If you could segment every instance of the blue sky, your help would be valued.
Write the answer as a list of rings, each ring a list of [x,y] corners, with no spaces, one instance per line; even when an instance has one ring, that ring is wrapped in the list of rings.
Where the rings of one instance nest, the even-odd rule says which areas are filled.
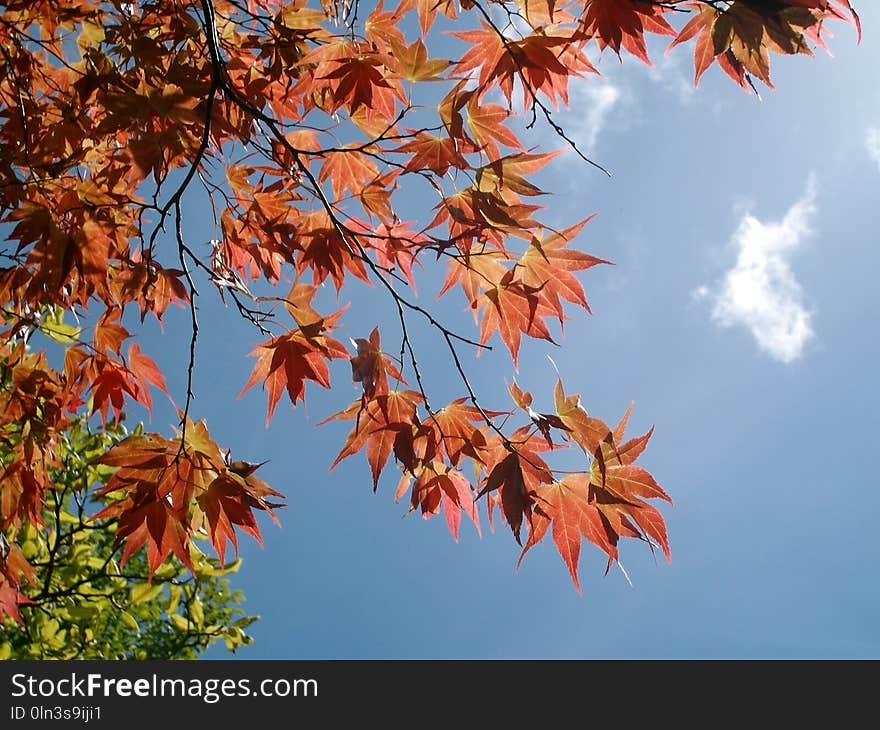
[[[655,435],[642,460],[676,502],[662,508],[670,533],[673,563],[657,562],[641,543],[624,544],[621,557],[633,585],[616,569],[603,577],[604,557],[589,545],[582,552],[580,597],[549,539],[532,551],[516,575],[517,546],[505,526],[479,537],[468,523],[456,545],[440,517],[426,522],[393,502],[394,480],[383,481],[374,496],[364,458],[354,457],[327,471],[347,432],[346,424],[314,425],[356,397],[347,362],[334,365],[334,390],[310,389],[305,407],[281,406],[265,430],[265,394],[257,388],[235,400],[253,365],[245,355],[262,337],[204,289],[193,412],[236,457],[268,462],[259,474],[288,497],[281,528],[264,519],[265,550],[243,538],[243,568],[233,579],[261,620],[251,627],[256,642],[237,653],[242,658],[880,658],[876,523],[880,500],[874,466],[878,428],[876,271],[880,174],[880,7],[863,1],[864,42],[857,47],[854,31],[838,23],[831,44],[836,57],[773,59],[775,90],[748,97],[713,68],[693,92],[690,46],[663,57],[661,44],[654,48],[655,69],[607,54],[598,62],[605,79],[580,81],[572,92],[573,110],[557,118],[614,175],[609,179],[567,153],[543,172],[547,222],[562,227],[598,210],[578,241],[580,248],[617,264],[591,270],[583,278],[594,316],[572,311],[560,348],[526,340],[516,374],[503,351],[465,358],[468,373],[487,407],[508,407],[507,385],[515,376],[545,410],[552,406],[553,358],[569,390],[580,392],[588,411],[613,422],[635,400],[631,429],[640,433],[655,424]],[[358,285],[342,293],[339,304],[352,303],[339,339],[365,336],[376,323],[397,349],[393,311],[377,291]],[[149,325],[143,348],[163,364],[173,393],[183,394],[188,316],[183,310],[168,313],[165,336]],[[417,330],[416,341],[436,403],[464,394],[445,352],[427,330]],[[456,294],[432,306],[452,325],[470,327],[463,298]],[[187,220],[187,235],[196,242],[211,238],[200,210]],[[532,130],[529,143],[558,148],[550,131]],[[420,295],[429,305],[438,287],[426,277]],[[171,412],[158,409],[152,427],[165,431]],[[413,196],[414,211],[430,204]],[[219,646],[208,657],[226,657]]]

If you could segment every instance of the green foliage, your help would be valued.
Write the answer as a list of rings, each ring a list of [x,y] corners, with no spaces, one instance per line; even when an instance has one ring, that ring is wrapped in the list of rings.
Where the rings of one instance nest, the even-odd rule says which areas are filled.
[[[124,426],[109,424],[94,432],[82,417],[61,433],[55,449],[62,467],[48,470],[54,487],[48,490],[41,516],[46,527],[25,523],[16,532],[5,535],[11,545],[16,543],[36,573],[37,580],[22,591],[32,603],[19,606],[23,625],[7,617],[0,624],[0,659],[195,659],[216,641],[222,640],[231,652],[253,640],[245,630],[258,617],[248,616],[240,606],[244,598],[240,591],[232,590],[227,576],[239,569],[240,560],[224,567],[201,552],[196,541],[190,544],[194,575],[174,556],[165,561],[150,581],[145,551],[137,551],[120,570],[116,546],[116,520],[89,520],[102,504],[91,501],[87,496],[106,483],[114,469],[91,463],[127,434]],[[7,464],[12,442],[7,439],[0,440],[0,464]]]

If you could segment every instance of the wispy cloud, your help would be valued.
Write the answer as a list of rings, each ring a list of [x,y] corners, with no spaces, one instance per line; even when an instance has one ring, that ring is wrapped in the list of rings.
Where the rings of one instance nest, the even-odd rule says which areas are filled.
[[[583,79],[574,79],[570,80],[569,95],[571,111],[559,116],[559,120],[568,136],[577,143],[579,149],[589,156],[595,153],[600,135],[605,128],[609,117],[621,98],[621,89],[610,81],[600,77],[590,76]]]
[[[812,232],[811,222],[817,211],[815,181],[811,176],[804,195],[792,205],[780,221],[763,222],[749,213],[745,214],[731,240],[737,252],[736,263],[715,286],[701,286],[694,293],[696,297],[712,300],[712,320],[722,327],[742,326],[750,331],[760,349],[781,363],[790,363],[802,355],[805,345],[814,335],[811,323],[811,314],[804,306],[802,289],[790,268],[788,259]]]
[[[873,127],[868,129],[866,140],[866,146],[869,153],[872,158],[878,165],[880,168],[880,128]]]
[[[693,81],[693,73],[688,56],[674,53],[672,55],[656,54],[652,58],[654,65],[647,70],[648,78],[666,89],[675,93],[681,105],[688,105],[695,99],[696,91]]]

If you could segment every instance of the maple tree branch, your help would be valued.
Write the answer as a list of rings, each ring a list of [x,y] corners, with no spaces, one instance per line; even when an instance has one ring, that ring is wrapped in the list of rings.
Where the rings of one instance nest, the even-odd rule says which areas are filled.
[[[185,451],[186,426],[193,395],[193,375],[195,364],[195,351],[198,334],[198,324],[195,305],[195,298],[198,294],[185,259],[185,246],[182,234],[182,216],[180,204],[183,195],[196,175],[206,154],[210,144],[211,126],[215,96],[221,85],[220,73],[221,68],[214,43],[216,39],[216,31],[212,21],[208,25],[213,40],[208,44],[211,63],[210,85],[205,101],[204,122],[201,140],[195,154],[184,178],[159,211],[159,218],[150,237],[147,252],[151,260],[153,247],[159,231],[164,229],[164,221],[173,206],[175,213],[175,230],[178,252],[178,257],[190,290],[191,333],[187,369],[187,389],[184,406],[180,421],[181,429],[180,446],[181,452]]]
[[[488,415],[479,402],[461,363],[456,350],[448,335],[444,333],[445,338],[456,368],[464,384],[469,396],[470,401],[478,411],[488,426],[498,434],[504,444],[513,451],[511,442],[508,438],[497,426],[489,415]]]
[[[51,545],[49,550],[48,563],[43,585],[39,598],[43,597],[47,594],[54,572],[56,558],[61,542],[62,531],[60,518],[61,504],[62,500],[59,498],[56,490],[52,490],[53,500],[53,515],[55,527],[54,534],[54,540]],[[64,494],[68,488],[66,484],[64,487]]]
[[[185,450],[186,430],[191,403],[194,397],[193,386],[193,376],[195,364],[195,352],[199,329],[198,320],[196,312],[195,300],[198,295],[185,258],[186,249],[182,233],[182,214],[179,199],[175,204],[175,231],[178,247],[178,258],[189,288],[190,298],[189,305],[191,324],[191,332],[189,344],[189,352],[187,368],[186,400],[180,419],[181,429],[180,445],[181,450]]]
[[[360,257],[386,287],[394,298],[399,299],[402,305],[425,316],[432,325],[457,340],[476,347],[481,347],[480,343],[474,341],[447,329],[423,308],[401,297],[380,274],[381,270],[366,253],[358,240],[359,234],[351,230],[340,221],[333,205],[327,198],[314,175],[303,161],[301,156],[314,154],[294,147],[280,130],[278,121],[250,104],[231,84],[220,57],[213,23],[211,21],[208,36],[209,52],[213,62],[216,58],[220,68],[219,84],[223,91],[230,95],[232,99],[241,109],[266,125],[274,137],[295,160],[298,168],[309,182],[315,195],[327,213],[333,227],[347,245],[353,243],[360,253]],[[213,10],[212,0],[200,0],[209,18]],[[350,255],[357,256],[357,252],[350,250]],[[490,351],[491,346],[481,346]]]
[[[309,182],[335,230],[349,247],[353,244],[356,251],[349,249],[350,254],[363,260],[390,294],[396,306],[403,335],[402,351],[404,346],[410,353],[417,382],[429,414],[433,417],[409,336],[404,315],[404,308],[420,313],[430,324],[441,332],[453,358],[455,366],[469,393],[471,400],[489,426],[500,434],[506,444],[511,444],[506,436],[499,430],[479,403],[462,366],[453,339],[476,347],[491,350],[492,348],[453,332],[435,319],[431,313],[400,295],[382,275],[382,270],[368,255],[358,239],[359,235],[346,226],[339,218],[333,205],[325,195],[317,179],[302,159],[304,152],[293,147],[279,127],[278,121],[251,105],[231,84],[219,55],[219,48],[211,15],[213,9],[211,0],[201,0],[206,18],[210,19],[206,34],[211,58],[217,69],[221,87],[239,107],[266,125],[272,135],[293,158],[299,170]]]
[[[350,4],[348,12],[348,17],[346,21],[349,24],[351,31],[353,39],[355,34],[355,28],[358,18],[359,4],[359,0],[348,0]]]
[[[666,8],[671,11],[687,14],[691,12],[691,8],[682,8],[679,4],[681,0],[671,0],[667,1],[657,0],[635,0],[640,3],[647,5]],[[712,6],[715,7],[715,0],[696,0],[699,2],[703,2]]]
[[[417,386],[424,400],[425,407],[431,418],[436,420],[434,411],[431,407],[429,398],[423,384],[421,373],[407,327],[405,315],[400,299],[395,296],[394,300],[397,309],[402,335],[400,354],[401,366],[403,366],[404,360],[404,347],[408,351],[412,365],[412,368],[416,378]]]
[[[360,144],[349,147],[323,147],[312,152],[302,151],[300,153],[316,156],[322,156],[330,152],[346,153],[351,152],[362,152],[367,153],[367,149],[382,142],[410,139],[422,132],[432,132],[444,129],[442,125],[421,128],[406,134],[389,134],[406,116],[412,110],[412,106],[401,110],[393,122],[387,125],[385,129],[378,135]],[[378,157],[384,162],[384,158]]]

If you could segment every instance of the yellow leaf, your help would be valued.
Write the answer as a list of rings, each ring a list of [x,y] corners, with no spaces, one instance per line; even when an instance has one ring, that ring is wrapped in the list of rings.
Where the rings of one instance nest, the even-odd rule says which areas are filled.
[[[85,18],[82,23],[81,40],[91,46],[96,46],[105,40],[105,32],[104,27],[90,18]]]

